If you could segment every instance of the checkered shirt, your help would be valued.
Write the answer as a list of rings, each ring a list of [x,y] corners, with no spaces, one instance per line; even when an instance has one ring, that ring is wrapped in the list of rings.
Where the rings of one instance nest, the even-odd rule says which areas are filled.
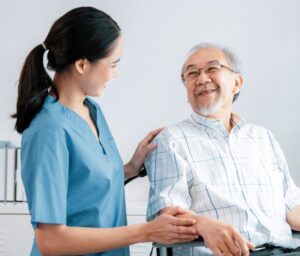
[[[279,145],[270,131],[260,126],[247,124],[236,115],[232,113],[231,120],[234,126],[229,134],[220,120],[206,119],[192,112],[191,118],[163,130],[154,141],[158,146],[149,156],[145,163],[150,183],[149,201],[147,213],[148,219],[152,219],[162,209],[169,206],[180,206],[193,211],[201,215],[209,216],[232,225],[247,239],[257,245],[268,243],[279,246],[292,248],[300,245],[299,241],[293,240],[290,227],[286,221],[286,213],[300,203],[300,189],[296,187],[290,175],[285,158]]]

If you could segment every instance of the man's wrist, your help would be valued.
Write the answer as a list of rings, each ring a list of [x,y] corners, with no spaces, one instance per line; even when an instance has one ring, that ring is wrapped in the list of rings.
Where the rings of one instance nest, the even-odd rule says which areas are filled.
[[[192,212],[188,213],[188,217],[192,218],[196,220],[195,227],[197,231],[198,234],[201,235],[202,235],[202,234],[204,230],[206,225],[205,225],[208,220],[208,218],[206,216],[200,215],[196,213],[191,211]]]

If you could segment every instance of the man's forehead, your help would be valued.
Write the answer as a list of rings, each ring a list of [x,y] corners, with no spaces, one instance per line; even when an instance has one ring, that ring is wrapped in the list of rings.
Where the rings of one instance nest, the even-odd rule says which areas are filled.
[[[212,63],[212,64],[217,63],[222,63],[227,64],[227,62],[226,58],[224,54],[220,49],[214,48],[202,48],[192,53],[187,60],[185,66],[192,65],[200,66],[205,65]]]

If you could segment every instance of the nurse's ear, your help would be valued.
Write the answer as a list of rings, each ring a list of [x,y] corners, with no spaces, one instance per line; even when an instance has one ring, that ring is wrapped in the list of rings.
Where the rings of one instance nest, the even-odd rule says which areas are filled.
[[[75,68],[75,69],[78,73],[82,75],[83,74],[84,74],[87,68],[89,63],[87,59],[78,59],[80,60],[76,60],[74,64]]]

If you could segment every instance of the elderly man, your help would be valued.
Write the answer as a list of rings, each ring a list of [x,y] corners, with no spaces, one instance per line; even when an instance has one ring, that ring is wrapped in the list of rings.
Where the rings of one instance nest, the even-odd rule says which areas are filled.
[[[267,249],[254,252],[253,255],[267,255],[276,251],[282,254],[289,252],[295,254],[296,249],[287,250],[283,248],[295,248],[299,246],[300,241],[292,238],[292,230],[300,230],[300,189],[296,187],[290,175],[286,161],[279,145],[270,131],[260,126],[248,124],[236,114],[232,112],[232,105],[238,96],[243,84],[243,77],[239,71],[237,60],[233,53],[227,49],[213,44],[199,44],[192,49],[182,69],[182,79],[187,91],[187,97],[193,111],[190,118],[175,125],[169,127],[162,131],[155,141],[158,146],[156,150],[152,152],[145,163],[151,183],[147,216],[151,219],[171,206],[180,206],[190,210],[190,215],[197,220],[196,228],[199,235],[203,237],[208,248],[197,249],[203,253],[221,255],[249,255],[249,249],[257,248],[264,244],[268,244]],[[199,255],[196,248],[190,249],[183,249],[175,250],[175,255]]]

